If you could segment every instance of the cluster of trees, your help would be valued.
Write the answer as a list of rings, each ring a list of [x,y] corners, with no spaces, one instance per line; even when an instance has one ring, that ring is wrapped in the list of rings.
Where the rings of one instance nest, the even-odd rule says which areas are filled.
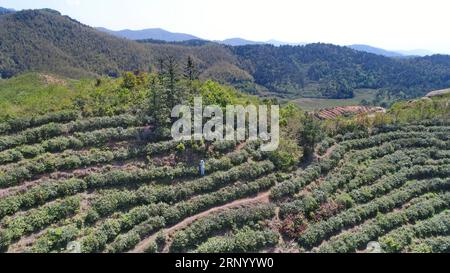
[[[389,90],[389,96],[401,98],[410,98],[424,95],[431,90],[446,88],[450,85],[450,60],[448,56],[438,55],[420,58],[397,59],[356,51],[349,48],[320,43],[303,46],[287,46],[277,47],[269,45],[241,46],[232,48],[233,53],[240,57],[241,67],[250,72],[256,83],[282,94],[288,92],[298,95],[312,95],[301,91],[307,86],[319,85],[313,97],[346,98],[353,97],[353,90],[365,88]]]
[[[174,120],[171,117],[171,112],[174,106],[181,104],[188,105],[192,104],[194,96],[202,96],[204,100],[204,105],[218,105],[224,107],[230,104],[241,104],[246,105],[250,101],[256,101],[256,99],[238,93],[233,88],[223,86],[210,80],[203,82],[198,81],[199,77],[198,69],[193,57],[188,56],[186,61],[182,63],[173,55],[167,55],[157,59],[156,68],[150,73],[146,73],[137,71],[133,73],[129,72],[125,73],[122,80],[122,88],[129,90],[144,89],[148,90],[146,101],[148,105],[143,108],[147,109],[149,115],[156,128],[156,134],[162,139],[168,138],[170,134],[170,126]]]
[[[112,76],[119,76],[121,71],[129,71],[146,68],[148,60],[151,59],[151,53],[145,45],[116,38],[91,28],[51,10],[27,10],[1,16],[1,42],[4,47],[2,59],[4,60],[0,68],[0,75],[5,78],[27,70],[42,71],[48,71],[72,77],[81,77],[94,76],[98,74]],[[64,54],[57,52],[65,52]]]
[[[286,46],[256,45],[229,47],[212,43],[195,43],[167,44],[148,41],[140,43],[119,39],[86,26],[52,11],[46,10],[28,10],[4,15],[0,23],[0,36],[3,47],[0,77],[7,78],[25,71],[48,71],[76,78],[90,76],[103,75],[118,77],[122,71],[147,71],[151,59],[153,66],[159,67],[159,61],[167,52],[179,61],[192,54],[192,59],[202,64],[197,73],[187,74],[192,78],[200,74],[205,77],[232,84],[241,84],[246,82],[254,86],[259,85],[268,90],[273,90],[281,95],[288,93],[318,97],[341,98],[353,97],[353,89],[365,88],[389,90],[391,97],[406,98],[421,96],[430,91],[450,87],[450,56],[438,55],[418,58],[395,59],[328,44],[311,44],[303,46]],[[133,86],[134,81],[131,77],[124,86]],[[314,89],[308,93],[301,90]]]
[[[303,149],[304,153],[303,157],[304,161],[310,161],[314,153],[316,145],[323,138],[323,134],[321,128],[320,122],[313,116],[306,113],[302,121],[302,125],[298,133],[298,140],[299,144]]]
[[[320,87],[318,91],[322,94],[321,95],[327,98],[336,99],[344,99],[353,98],[354,96],[354,87],[352,87],[345,79],[342,79],[338,80],[332,80],[328,82],[324,86]]]
[[[198,79],[198,74],[193,59],[188,57],[183,74],[175,57],[171,56],[166,56],[168,57],[158,59],[158,68],[157,75],[150,80],[150,107],[153,119],[155,123],[159,135],[163,137],[169,135],[169,126],[171,123],[171,111],[175,106],[184,102],[189,102],[195,94],[196,90],[194,86],[194,81]]]

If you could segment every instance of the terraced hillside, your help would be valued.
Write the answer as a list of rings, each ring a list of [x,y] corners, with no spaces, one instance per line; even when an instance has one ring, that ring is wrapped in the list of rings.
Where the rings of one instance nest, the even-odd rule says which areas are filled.
[[[211,143],[156,141],[153,134],[155,128],[144,118],[126,114],[116,116],[83,118],[76,112],[62,112],[37,118],[14,120],[0,124],[0,249],[4,252],[65,252],[69,242],[79,242],[82,252],[289,252],[352,252],[364,250],[368,242],[379,240],[386,251],[425,251],[448,252],[450,231],[449,211],[450,203],[450,125],[442,122],[432,122],[419,125],[381,127],[367,135],[355,133],[338,136],[321,144],[314,161],[290,172],[280,172],[267,154],[260,152],[256,143],[237,143],[233,142]],[[197,166],[199,159],[207,159],[206,177],[199,177]]]
[[[449,127],[428,124],[419,126],[389,127],[373,132],[371,136],[362,138],[350,135],[338,139],[328,151],[329,155],[318,163],[308,167],[295,179],[281,183],[272,190],[272,198],[280,204],[281,230],[287,241],[292,240],[301,251],[324,252],[355,252],[364,250],[370,241],[379,241],[386,252],[412,251],[416,242],[425,243],[429,240],[439,240],[439,236],[449,236],[448,211],[450,201],[449,188],[450,178]],[[404,229],[414,229],[414,225],[422,225],[426,222],[431,223],[426,231],[406,234],[402,237],[391,236],[391,232],[400,232]],[[444,245],[442,251],[449,251],[449,245]]]

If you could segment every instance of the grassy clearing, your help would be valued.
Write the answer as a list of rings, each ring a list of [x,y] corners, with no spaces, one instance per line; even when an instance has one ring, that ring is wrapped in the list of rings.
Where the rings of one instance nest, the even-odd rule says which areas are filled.
[[[72,100],[76,96],[76,92],[71,92],[68,86],[70,83],[67,81],[63,81],[56,83],[47,83],[44,78],[35,73],[18,76],[8,80],[0,80],[0,121],[8,117],[15,117],[19,116],[44,114],[50,112],[70,108]]]
[[[369,101],[373,100],[375,96],[377,91],[372,89],[360,89],[355,91],[355,97],[351,99],[324,99],[304,98],[298,99],[291,101],[303,109],[309,111],[322,109],[335,107],[340,106],[347,106],[360,105],[363,100]]]
[[[36,116],[63,110],[82,110],[86,115],[107,114],[114,114],[130,107],[133,102],[142,96],[145,90],[139,90],[131,92],[120,87],[121,82],[120,79],[100,78],[100,84],[96,84],[96,80],[92,79],[74,80],[48,74],[32,73],[28,73],[4,80],[0,80],[0,122],[12,118]]]

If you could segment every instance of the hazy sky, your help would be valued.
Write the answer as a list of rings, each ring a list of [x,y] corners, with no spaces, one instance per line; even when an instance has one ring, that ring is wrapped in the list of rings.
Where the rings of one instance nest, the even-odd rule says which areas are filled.
[[[289,42],[328,42],[343,45],[359,43],[371,45],[393,50],[402,49],[426,49],[437,52],[450,54],[450,22],[449,18],[450,1],[445,0],[271,0],[98,0],[0,0],[0,6],[17,9],[36,8],[53,8],[86,24],[93,26],[101,26],[116,30],[125,28],[136,29],[159,27],[172,31],[192,34],[205,39],[218,40],[234,37],[241,37],[252,40],[263,41],[273,39]]]

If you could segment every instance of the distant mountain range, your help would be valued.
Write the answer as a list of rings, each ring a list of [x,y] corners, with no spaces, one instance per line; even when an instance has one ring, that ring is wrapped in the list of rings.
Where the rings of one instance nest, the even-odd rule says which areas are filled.
[[[110,30],[106,28],[100,27],[95,28],[100,31],[108,33],[121,38],[126,38],[132,40],[151,40],[169,42],[183,42],[191,40],[201,40],[208,41],[205,39],[203,39],[190,34],[170,32],[160,28],[152,28],[140,30],[124,30],[116,31]],[[272,44],[272,42],[262,42],[252,41],[240,38],[231,38],[221,41],[213,41],[218,43],[232,46],[255,45],[268,44]],[[275,41],[277,45],[286,44],[286,43]]]
[[[97,27],[96,29],[103,32],[113,35],[117,37],[124,38],[131,40],[149,40],[169,42],[186,42],[192,40],[198,40],[195,42],[204,41],[209,41],[190,34],[170,32],[161,28],[151,28],[139,30],[131,30],[127,29],[116,31],[101,27]],[[386,50],[384,49],[362,44],[355,44],[346,46],[355,50],[390,57],[399,58],[415,56],[427,56],[435,54],[428,50],[419,49],[415,50]],[[221,41],[213,41],[220,44],[232,46],[256,45],[271,44],[269,45],[280,46],[288,45],[292,46],[305,45],[308,43],[292,43],[275,40],[263,41],[254,41],[236,37],[237,38],[232,38]],[[0,15],[17,12],[13,9],[0,7]]]
[[[172,32],[159,28],[154,28],[139,30],[125,30],[115,31],[100,27],[96,29],[116,36],[133,40],[158,40],[168,42],[183,42],[191,40],[206,40],[189,34]],[[390,57],[394,57],[423,56],[432,55],[432,52],[425,50],[406,50],[390,51],[368,45],[357,44],[347,46],[355,50]],[[292,45],[290,46],[304,45],[308,43],[289,43],[276,40],[262,41],[253,41],[236,37],[237,38],[232,38],[221,41],[213,41],[222,44],[232,46],[257,45],[270,44],[275,46]]]
[[[403,98],[409,98],[422,96],[431,90],[445,89],[450,85],[450,55],[435,55],[427,57],[391,58],[345,47],[330,44],[318,43],[301,46],[275,46],[257,42],[250,46],[227,46],[220,43],[203,40],[192,40],[190,36],[181,36],[159,30],[160,36],[145,37],[154,39],[136,41],[117,37],[90,27],[54,10],[44,9],[12,12],[0,15],[0,78],[8,78],[27,71],[49,72],[74,78],[93,77],[104,75],[116,77],[125,71],[142,71],[158,69],[158,60],[170,56],[174,57],[181,66],[190,57],[194,59],[201,80],[212,79],[222,83],[230,84],[253,94],[276,95],[285,98],[308,97],[333,98],[348,98],[353,96],[353,90],[362,89],[381,89]],[[248,44],[249,41],[235,39],[231,42]],[[165,42],[160,39],[171,40],[189,40],[178,42]]]
[[[6,14],[15,12],[16,11],[12,9],[8,9],[6,8],[0,7],[0,15],[2,14]]]
[[[388,57],[405,57],[420,56],[420,57],[432,55],[434,54],[433,52],[426,50],[416,49],[418,50],[402,50],[390,51],[383,49],[366,45],[357,44],[348,46],[349,47],[356,50],[371,53]]]
[[[256,45],[268,44],[276,46],[292,45],[290,46],[304,45],[308,43],[289,43],[276,40],[271,40],[263,42],[257,41],[253,41],[240,38],[230,38],[232,39],[228,39],[221,41],[216,41],[216,42],[227,45],[234,46]]]
[[[428,50],[420,49],[416,49],[418,50],[400,50],[396,51],[404,55],[409,56],[427,56],[435,54],[435,53]]]
[[[360,51],[381,55],[388,57],[404,57],[405,55],[398,52],[390,51],[379,48],[373,47],[368,45],[357,44],[353,45],[347,46],[355,50]]]
[[[126,30],[115,31],[100,27],[96,29],[113,35],[118,37],[125,38],[132,40],[146,40],[148,39],[165,41],[170,42],[178,42],[190,40],[196,40],[201,39],[195,36],[187,34],[181,33],[176,33],[170,32],[160,28],[154,28],[139,30],[130,30],[126,29]]]
[[[252,41],[240,38],[231,38],[221,41],[216,41],[216,42],[227,45],[234,46],[255,45],[268,44],[263,42]]]

